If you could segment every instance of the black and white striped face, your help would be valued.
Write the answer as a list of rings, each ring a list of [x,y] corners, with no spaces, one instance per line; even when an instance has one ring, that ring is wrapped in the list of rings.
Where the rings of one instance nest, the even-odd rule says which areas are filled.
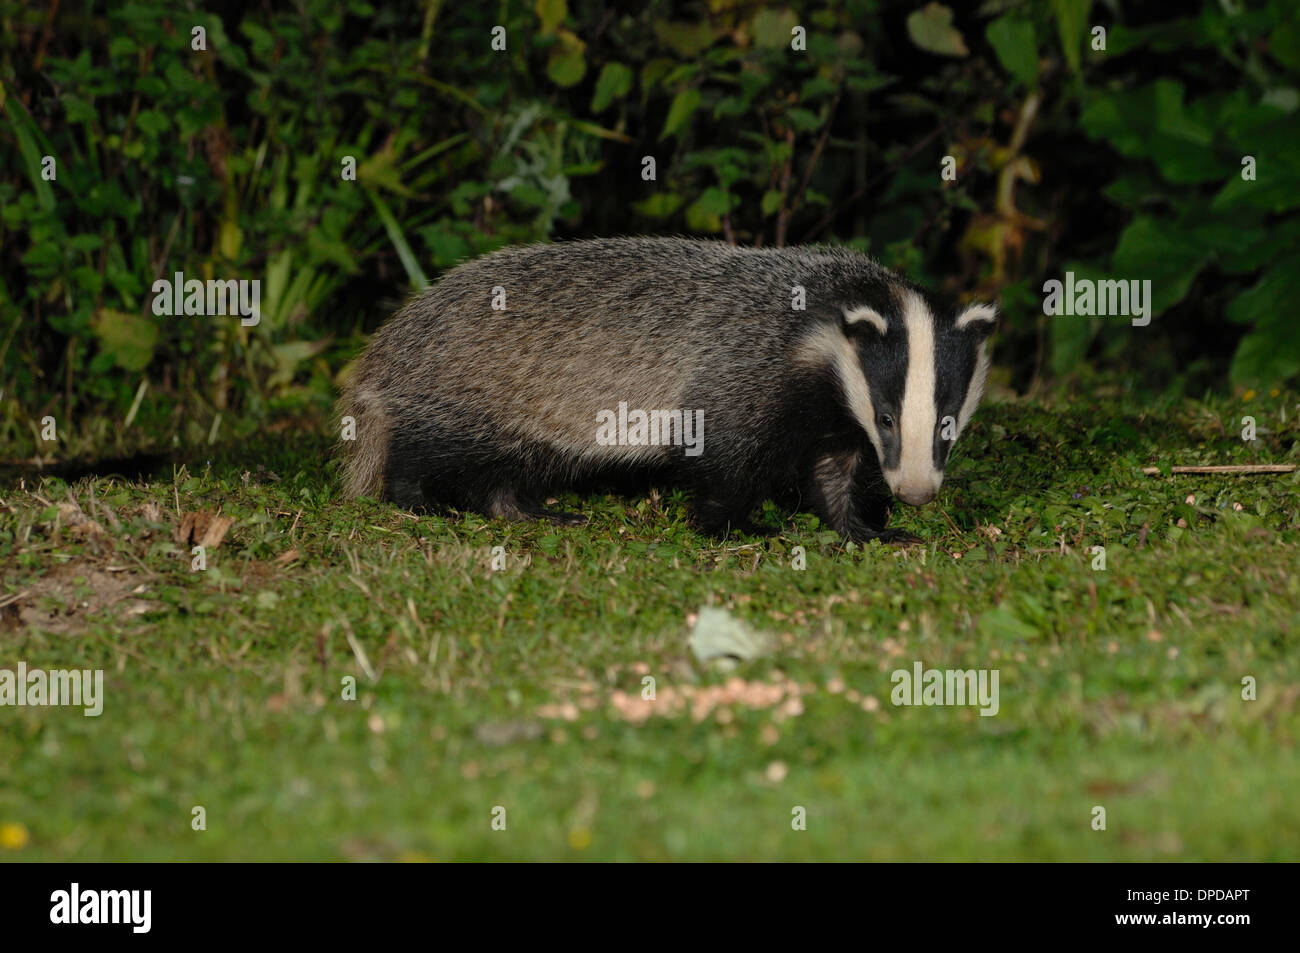
[[[959,311],[937,313],[928,299],[912,289],[903,289],[881,308],[862,303],[844,308],[844,332],[861,369],[856,376],[845,358],[838,369],[847,405],[877,452],[884,477],[893,495],[906,504],[922,505],[936,498],[951,450],[981,400],[989,366],[987,339],[997,317],[994,307],[975,303]]]

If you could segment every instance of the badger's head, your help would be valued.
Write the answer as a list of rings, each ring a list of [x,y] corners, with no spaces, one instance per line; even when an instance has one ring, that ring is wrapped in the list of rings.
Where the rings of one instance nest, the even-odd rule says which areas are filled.
[[[842,308],[841,342],[836,367],[848,409],[866,433],[877,454],[884,478],[894,496],[906,504],[921,506],[936,498],[950,453],[982,397],[989,366],[987,340],[997,318],[994,306],[976,303],[959,309],[912,288],[896,286]]]

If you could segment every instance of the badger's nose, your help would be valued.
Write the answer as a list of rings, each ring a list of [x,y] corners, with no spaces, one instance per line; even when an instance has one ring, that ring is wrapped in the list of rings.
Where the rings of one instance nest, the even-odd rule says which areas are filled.
[[[900,487],[896,493],[897,498],[907,505],[920,506],[930,502],[937,496],[937,487],[927,486]]]

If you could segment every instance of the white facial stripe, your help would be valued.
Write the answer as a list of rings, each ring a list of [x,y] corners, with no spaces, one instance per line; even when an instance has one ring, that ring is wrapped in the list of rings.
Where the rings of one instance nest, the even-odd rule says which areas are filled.
[[[934,445],[937,420],[935,359],[935,324],[933,316],[919,295],[909,291],[904,297],[903,315],[908,345],[908,361],[903,400],[898,424],[901,441],[901,451],[898,469],[885,473],[893,487],[916,488],[930,486],[937,488],[943,478],[934,465]]]
[[[969,306],[957,319],[955,323],[955,328],[960,331],[973,322],[986,322],[991,324],[996,321],[996,308],[990,305],[982,303],[976,303]]]
[[[883,457],[882,445],[875,423],[876,416],[868,385],[855,348],[839,329],[822,325],[802,340],[795,356],[796,361],[812,365],[833,367],[840,383],[843,397],[854,418],[862,427],[875,448],[879,459]]]
[[[888,327],[884,318],[875,310],[866,306],[861,306],[851,309],[845,308],[844,313],[847,323],[851,325],[860,322],[866,322],[870,324],[883,336],[887,333]]]
[[[976,363],[958,418],[957,436],[963,431],[977,407],[983,395],[990,366],[990,361],[987,342],[980,346],[977,356]]]

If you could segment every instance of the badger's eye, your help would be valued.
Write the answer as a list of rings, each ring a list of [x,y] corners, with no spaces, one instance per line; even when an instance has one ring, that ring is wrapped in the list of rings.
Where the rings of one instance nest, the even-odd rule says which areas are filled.
[[[881,427],[886,430],[892,430],[894,426],[894,420],[892,416],[888,414],[881,414],[878,419]]]

